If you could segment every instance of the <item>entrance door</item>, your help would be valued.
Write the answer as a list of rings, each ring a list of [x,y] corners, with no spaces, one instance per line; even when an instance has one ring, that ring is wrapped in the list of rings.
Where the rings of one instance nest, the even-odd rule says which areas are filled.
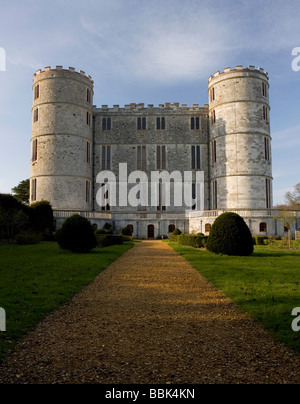
[[[148,239],[154,239],[155,234],[155,230],[154,225],[149,225],[148,228]]]

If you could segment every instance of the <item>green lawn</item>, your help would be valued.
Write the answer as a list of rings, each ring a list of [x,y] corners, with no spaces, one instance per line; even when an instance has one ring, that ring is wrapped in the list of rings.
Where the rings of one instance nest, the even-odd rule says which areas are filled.
[[[67,302],[84,287],[93,281],[100,272],[106,268],[121,255],[133,246],[133,243],[127,243],[123,245],[94,250],[88,254],[76,254],[61,250],[56,243],[44,242],[38,245],[26,246],[0,246],[0,307],[5,308],[7,320],[7,333],[0,332],[0,361],[14,345],[19,338],[31,329],[48,314]]]
[[[265,246],[256,246],[252,257],[230,257],[223,255],[216,255],[209,252],[181,246],[176,243],[169,244],[205,277],[234,301],[245,311],[249,313],[260,322],[280,340],[293,349],[300,351],[300,333],[293,332],[291,325],[294,318],[291,314],[293,309],[300,306],[300,251],[285,251]]]

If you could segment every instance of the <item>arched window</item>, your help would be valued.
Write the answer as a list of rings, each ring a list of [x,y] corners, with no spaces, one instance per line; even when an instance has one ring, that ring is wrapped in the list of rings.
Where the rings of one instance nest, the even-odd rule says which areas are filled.
[[[93,224],[92,227],[94,232],[96,232],[98,229],[98,225],[97,224]]]
[[[169,225],[169,233],[173,233],[175,229],[175,225]]]
[[[205,227],[205,233],[210,233],[211,231],[212,225],[210,224],[206,224]]]
[[[262,232],[266,233],[267,231],[267,224],[263,222],[264,223],[260,223],[260,232]]]

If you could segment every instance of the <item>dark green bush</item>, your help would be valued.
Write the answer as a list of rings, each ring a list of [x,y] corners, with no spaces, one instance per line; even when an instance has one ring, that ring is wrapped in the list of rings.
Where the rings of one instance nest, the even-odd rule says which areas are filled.
[[[97,230],[96,229],[95,234],[96,236],[100,235],[104,235],[107,234],[105,230],[102,228],[101,228]]]
[[[201,248],[205,247],[205,244],[207,237],[203,235],[190,235],[180,234],[182,235],[178,236],[178,241],[179,245],[190,246],[196,248]]]
[[[177,228],[173,231],[172,236],[178,236],[182,234],[182,233],[180,229]]]
[[[101,248],[107,247],[115,245],[122,245],[123,243],[123,236],[113,235],[99,235],[95,238],[97,239],[97,246]]]
[[[253,245],[264,245],[265,243],[266,237],[262,236],[253,236]]]
[[[121,234],[125,236],[132,236],[132,233],[130,228],[128,227],[126,227],[122,229]]]
[[[217,218],[212,227],[210,235],[206,243],[206,247],[208,250],[217,254],[224,254],[232,256],[250,256],[253,252],[253,242],[251,233],[245,221],[239,215],[229,212],[223,214]]]
[[[135,239],[134,238],[133,236],[125,236],[121,234],[120,235],[122,238],[123,242],[131,242]]]
[[[29,214],[30,226],[34,232],[52,233],[53,229],[53,225],[54,221],[53,215],[53,211],[50,203],[46,201],[40,201],[42,202],[37,202],[30,205],[29,210]]]
[[[59,246],[63,249],[69,250],[73,252],[82,253],[86,253],[88,252],[97,246],[96,237],[93,231],[93,228],[90,222],[85,218],[78,215],[74,215],[67,219],[64,223],[60,231],[56,233]]]
[[[42,241],[42,237],[40,234],[29,232],[22,232],[16,236],[15,240],[17,245],[32,245],[40,243]]]

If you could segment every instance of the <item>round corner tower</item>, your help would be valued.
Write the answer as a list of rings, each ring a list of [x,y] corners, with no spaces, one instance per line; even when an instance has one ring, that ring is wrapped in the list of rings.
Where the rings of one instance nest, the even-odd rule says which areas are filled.
[[[69,210],[92,211],[93,145],[93,80],[82,71],[76,72],[73,67],[66,71],[58,65],[55,69],[47,68],[43,71],[39,70],[34,76],[33,83],[33,107],[32,111],[33,121],[31,148],[32,152],[31,157],[30,202],[45,200],[50,201],[54,210]]]
[[[217,72],[209,81],[210,163],[211,209],[272,209],[272,176],[271,143],[269,114],[270,110],[269,103],[269,83],[268,74],[261,69],[256,69],[252,66],[245,68],[238,66],[234,70],[227,68],[223,73]]]

